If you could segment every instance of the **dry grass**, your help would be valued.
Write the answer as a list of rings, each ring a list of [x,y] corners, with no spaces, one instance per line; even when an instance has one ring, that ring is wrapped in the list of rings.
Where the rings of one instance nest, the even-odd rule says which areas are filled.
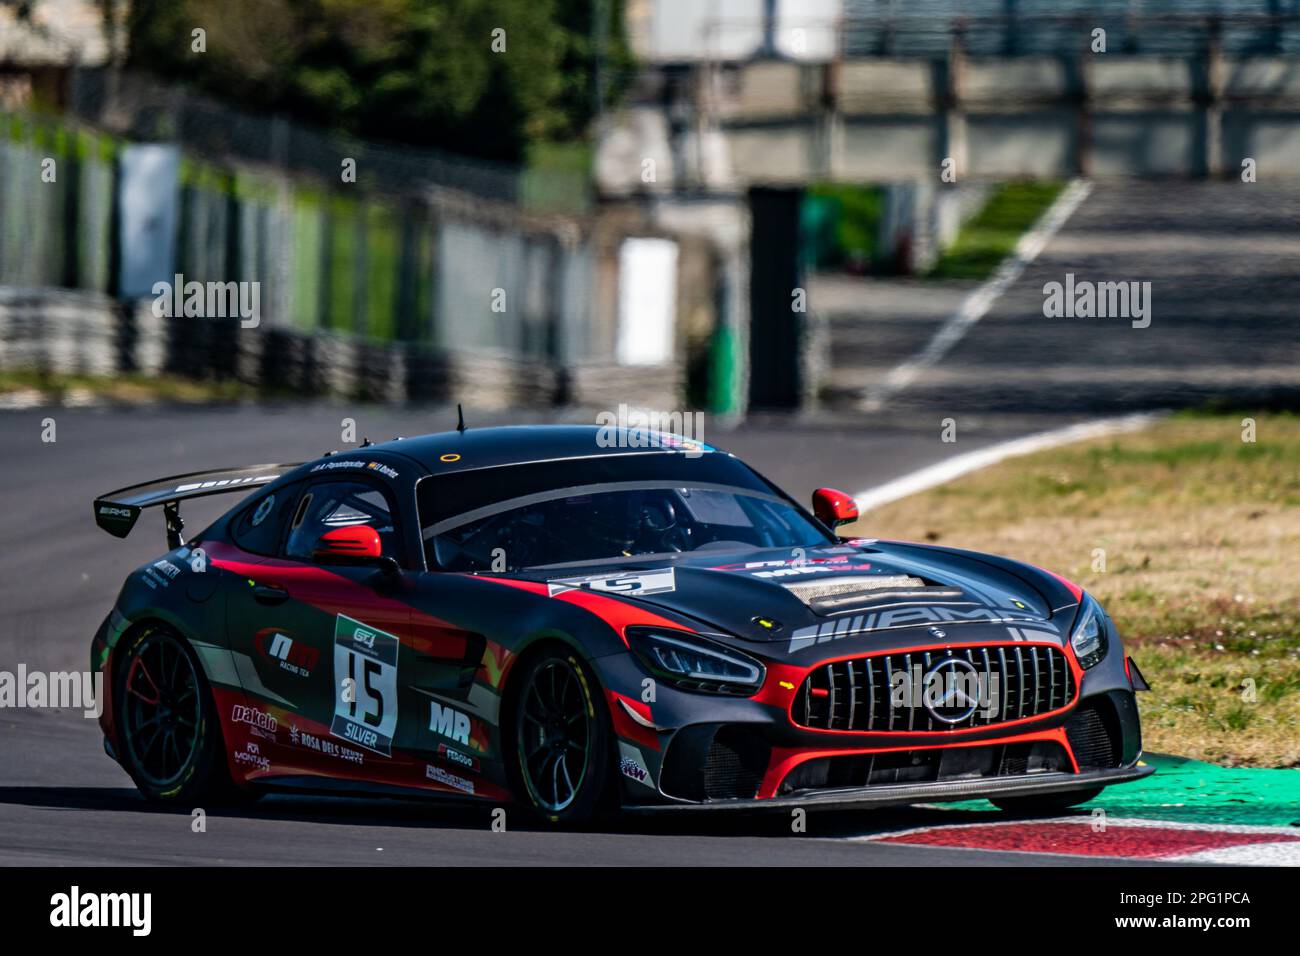
[[[1012,460],[931,491],[876,509],[852,530],[870,536],[934,542],[1004,554],[1052,569],[1083,585],[1108,608],[1154,689],[1142,698],[1146,747],[1231,765],[1300,767],[1300,417],[1255,414],[1257,442],[1242,442],[1242,415],[1178,415],[1141,432]]]

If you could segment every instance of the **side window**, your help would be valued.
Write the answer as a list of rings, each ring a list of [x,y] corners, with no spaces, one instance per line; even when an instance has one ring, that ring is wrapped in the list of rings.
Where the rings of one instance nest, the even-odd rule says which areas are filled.
[[[245,551],[258,555],[273,556],[278,552],[281,536],[298,498],[299,485],[295,484],[278,488],[253,500],[232,522],[231,533],[236,544]]]
[[[285,557],[310,562],[315,544],[324,533],[332,529],[357,525],[370,525],[378,532],[384,555],[403,563],[403,556],[392,505],[385,493],[365,482],[334,480],[308,485],[297,501],[284,552]]]

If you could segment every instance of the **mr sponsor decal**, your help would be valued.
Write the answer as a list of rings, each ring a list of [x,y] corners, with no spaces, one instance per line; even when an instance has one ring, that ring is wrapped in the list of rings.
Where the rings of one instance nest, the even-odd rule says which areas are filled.
[[[793,653],[814,645],[826,643],[859,634],[929,623],[1009,623],[1026,622],[1032,624],[1034,639],[1061,642],[1060,632],[1053,624],[1016,610],[996,608],[976,608],[968,610],[933,606],[890,608],[877,613],[859,614],[815,625],[808,625],[792,632],[788,652]],[[1009,628],[1015,640],[1026,640],[1016,628]]]
[[[319,650],[294,639],[274,627],[258,631],[254,639],[255,648],[264,659],[275,664],[282,670],[299,677],[309,677],[318,662]]]
[[[470,733],[471,725],[469,716],[451,706],[442,704],[437,701],[431,701],[429,730],[432,732],[466,746],[470,745]]]
[[[336,617],[334,652],[334,682],[336,698],[335,711],[330,730],[331,735],[385,756],[390,756],[398,718],[397,678],[399,641],[397,637],[339,613]]]
[[[608,593],[625,594],[631,596],[642,596],[675,591],[675,570],[671,567],[619,575],[600,575],[548,580],[548,593],[552,597],[574,590],[583,589]]]

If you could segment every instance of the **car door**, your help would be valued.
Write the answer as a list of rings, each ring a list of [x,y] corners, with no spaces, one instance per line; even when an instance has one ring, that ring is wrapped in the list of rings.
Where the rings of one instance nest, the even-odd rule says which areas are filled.
[[[371,566],[322,565],[312,556],[319,538],[328,530],[366,524],[378,531],[384,555],[402,564],[404,553],[394,494],[380,482],[359,476],[322,478],[302,484],[276,555],[254,565],[228,601],[228,629],[249,708],[248,720],[262,725],[258,750],[261,776],[308,772],[333,776],[390,777],[382,768],[391,761],[401,715],[399,672],[402,638],[410,629],[410,607],[400,596],[402,578]]]

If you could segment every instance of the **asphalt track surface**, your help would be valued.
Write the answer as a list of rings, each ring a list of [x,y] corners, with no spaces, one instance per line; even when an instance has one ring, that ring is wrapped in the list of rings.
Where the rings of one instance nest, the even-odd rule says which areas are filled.
[[[595,865],[1123,865],[1123,861],[863,841],[861,837],[972,818],[972,813],[925,808],[809,813],[806,833],[792,834],[789,815],[690,813],[627,819],[595,832],[555,833],[528,826],[519,811],[508,811],[506,833],[491,831],[491,808],[438,802],[273,796],[246,810],[209,810],[204,833],[193,832],[189,810],[161,810],[144,803],[123,771],[104,754],[97,722],[71,710],[0,709],[0,865],[250,864]],[[358,435],[378,440],[445,429],[454,419],[448,412],[314,407],[200,409],[37,409],[0,413],[0,496],[6,538],[0,559],[0,670],[85,670],[91,633],[109,609],[126,572],[164,550],[161,517],[149,513],[125,542],[95,528],[89,502],[100,492],[166,475],[226,465],[303,460],[340,446],[340,420],[355,417]],[[742,456],[803,500],[819,484],[862,490],[955,454],[1064,423],[1067,419],[978,421],[963,430],[958,444],[942,444],[938,422],[880,420],[869,429],[775,421],[703,437]],[[186,510],[188,526],[195,531],[234,501],[217,499]],[[41,442],[42,419],[55,418],[57,441]]]

